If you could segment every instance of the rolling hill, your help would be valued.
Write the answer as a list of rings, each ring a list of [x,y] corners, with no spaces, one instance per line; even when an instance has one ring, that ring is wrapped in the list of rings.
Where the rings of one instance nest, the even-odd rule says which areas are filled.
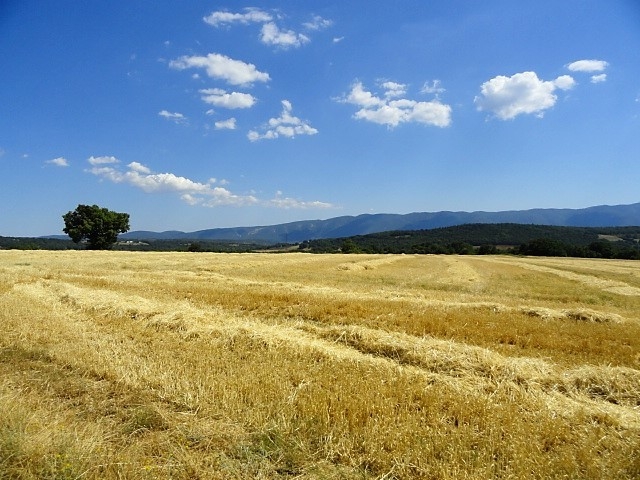
[[[306,240],[347,237],[388,231],[432,229],[466,224],[491,223],[506,223],[585,227],[607,227],[636,226],[640,225],[640,202],[635,204],[611,206],[603,205],[580,209],[540,209],[491,212],[478,211],[474,212],[456,212],[448,211],[401,214],[366,214],[355,216],[342,216],[324,220],[308,220],[268,226],[241,227],[208,229],[192,232],[170,231],[163,232],[133,231],[121,236],[122,239],[169,240],[173,239],[259,241],[296,243]]]

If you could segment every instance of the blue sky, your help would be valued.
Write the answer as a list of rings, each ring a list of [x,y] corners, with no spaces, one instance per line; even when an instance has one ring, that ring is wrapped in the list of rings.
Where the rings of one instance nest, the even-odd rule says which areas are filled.
[[[640,201],[640,6],[636,0],[322,1],[239,2],[135,0],[3,0],[0,4],[0,236],[32,236],[62,233],[62,215],[80,204],[94,204],[130,214],[132,230],[195,230],[220,227],[262,225],[367,213],[403,213],[440,210],[489,211],[537,208],[579,208],[603,204],[626,204]]]

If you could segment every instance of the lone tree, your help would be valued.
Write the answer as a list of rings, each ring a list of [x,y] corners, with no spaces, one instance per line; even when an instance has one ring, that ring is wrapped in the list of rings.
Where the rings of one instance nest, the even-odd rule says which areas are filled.
[[[129,230],[129,214],[114,212],[96,205],[91,206],[85,205],[79,205],[74,211],[70,211],[63,216],[65,224],[64,233],[68,234],[75,244],[87,239],[87,249],[98,250],[110,249],[115,242],[116,244],[118,233],[124,233]]]

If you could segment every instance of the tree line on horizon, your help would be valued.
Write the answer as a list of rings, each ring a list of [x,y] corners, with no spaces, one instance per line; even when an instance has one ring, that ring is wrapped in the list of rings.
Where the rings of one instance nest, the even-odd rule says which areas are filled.
[[[574,227],[510,224],[469,224],[428,230],[394,231],[332,239],[318,239],[301,242],[299,250],[315,253],[425,254],[506,254],[540,256],[635,259],[640,259],[640,227],[613,227],[609,228],[587,227]]]
[[[96,205],[81,205],[62,216],[65,224],[63,231],[68,234],[73,243],[61,239],[0,237],[0,249],[42,249],[57,250],[70,249],[155,251],[222,252],[279,251],[298,251],[315,253],[426,254],[453,254],[466,255],[509,254],[539,256],[600,258],[640,259],[640,227],[573,227],[517,224],[513,223],[493,224],[469,224],[425,230],[392,231],[338,238],[306,240],[298,244],[274,243],[255,241],[250,242],[193,240],[118,241],[118,234],[129,231],[129,214],[114,212]]]

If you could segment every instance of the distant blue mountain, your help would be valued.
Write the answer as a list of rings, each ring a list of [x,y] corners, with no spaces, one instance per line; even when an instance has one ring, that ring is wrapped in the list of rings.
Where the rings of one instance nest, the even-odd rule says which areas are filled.
[[[335,238],[397,230],[417,230],[438,228],[473,223],[512,223],[561,226],[597,227],[640,226],[640,202],[629,205],[609,206],[605,205],[579,209],[538,209],[515,211],[487,212],[453,212],[449,211],[402,214],[366,214],[355,216],[344,216],[323,220],[300,221],[269,226],[242,227],[209,229],[192,232],[170,231],[163,232],[133,231],[120,236],[121,239],[150,239],[221,240],[283,242],[294,243],[312,239]]]

